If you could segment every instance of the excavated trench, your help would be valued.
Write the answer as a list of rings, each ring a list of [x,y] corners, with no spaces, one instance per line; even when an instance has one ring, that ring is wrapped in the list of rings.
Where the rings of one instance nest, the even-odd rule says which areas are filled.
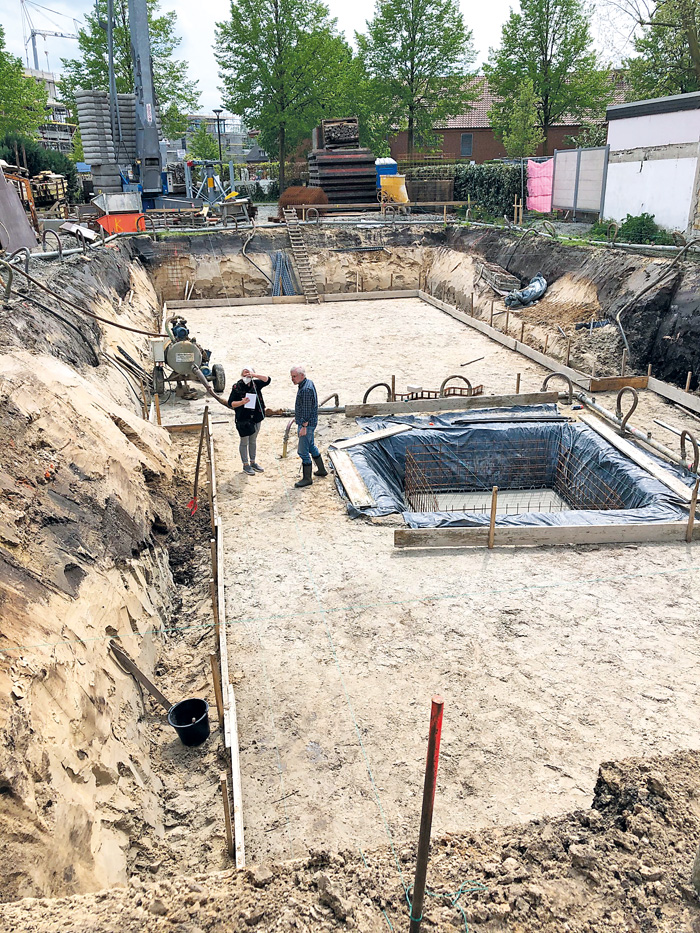
[[[148,337],[105,325],[71,310],[17,276],[25,296],[15,296],[0,325],[2,424],[0,543],[0,836],[7,866],[1,899],[79,893],[126,882],[130,875],[150,872],[165,875],[227,866],[216,780],[223,748],[217,730],[204,753],[181,747],[153,701],[117,666],[106,648],[115,636],[168,696],[205,695],[211,700],[207,656],[214,646],[209,594],[209,534],[206,507],[192,520],[187,509],[197,441],[169,436],[141,417],[139,388],[119,364],[119,346],[147,365]],[[558,244],[544,238],[529,238],[521,245],[514,236],[480,228],[433,229],[373,226],[342,229],[305,227],[311,262],[321,294],[421,288],[488,321],[503,306],[477,272],[480,258],[500,264],[525,282],[541,271],[550,285],[543,301],[511,318],[511,334],[524,322],[530,344],[562,359],[571,334],[571,365],[600,375],[618,372],[623,345],[615,326],[574,331],[573,324],[609,318],[654,280],[670,260]],[[162,303],[182,300],[186,285],[193,300],[267,297],[274,253],[289,248],[285,230],[261,229],[245,247],[237,233],[178,236],[155,243],[144,236],[32,271],[64,297],[114,322],[149,332],[159,331]],[[700,312],[696,296],[700,271],[685,261],[660,286],[649,289],[622,319],[631,350],[629,368],[684,385],[687,371],[700,371]]]
[[[583,372],[609,376],[620,373],[624,343],[614,322],[619,311],[629,349],[627,371],[645,375],[650,364],[655,377],[684,387],[691,371],[691,391],[700,385],[700,268],[695,261],[683,261],[673,266],[673,256],[656,258],[617,249],[565,245],[542,236],[524,238],[488,228],[450,228],[388,227],[368,224],[349,229],[307,225],[304,230],[310,261],[320,294],[421,288],[462,310],[474,309],[474,315],[489,322],[493,300],[495,326],[505,327],[505,305],[478,273],[481,260],[499,264],[526,284],[540,272],[549,286],[544,298],[531,307],[509,315],[509,334],[518,337],[524,321],[526,341],[536,348],[564,361],[570,337],[570,364]],[[262,228],[249,241],[243,253],[243,239],[237,235],[208,234],[153,244],[142,242],[139,248],[159,296],[166,301],[183,300],[186,285],[191,300],[270,296],[273,253],[289,249],[285,230]],[[608,319],[612,323],[602,327],[574,327]]]

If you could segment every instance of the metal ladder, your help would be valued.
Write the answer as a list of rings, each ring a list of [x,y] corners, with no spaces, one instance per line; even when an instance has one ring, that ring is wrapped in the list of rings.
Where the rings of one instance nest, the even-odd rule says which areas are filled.
[[[315,281],[311,270],[307,251],[295,207],[286,207],[282,209],[284,219],[290,239],[294,263],[300,282],[307,303],[319,303],[320,301]]]

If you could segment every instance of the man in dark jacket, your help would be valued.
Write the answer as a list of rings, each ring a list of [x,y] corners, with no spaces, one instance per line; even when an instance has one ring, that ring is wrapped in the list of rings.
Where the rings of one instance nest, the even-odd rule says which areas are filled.
[[[302,479],[295,484],[296,487],[304,487],[312,484],[312,457],[317,466],[316,475],[322,477],[328,475],[320,452],[314,443],[314,433],[318,420],[318,399],[314,384],[306,375],[304,367],[296,366],[291,369],[291,380],[297,387],[297,395],[295,403],[295,420],[299,437],[298,454],[301,458],[303,475]]]
[[[244,471],[251,476],[265,471],[256,461],[256,452],[257,436],[265,416],[265,405],[262,394],[262,388],[270,384],[272,378],[255,373],[252,368],[247,367],[242,370],[241,377],[233,386],[227,404],[235,410],[235,421],[240,440],[239,449]]]

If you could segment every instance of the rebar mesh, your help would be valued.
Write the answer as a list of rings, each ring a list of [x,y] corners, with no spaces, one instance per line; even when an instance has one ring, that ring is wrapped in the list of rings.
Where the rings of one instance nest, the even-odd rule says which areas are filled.
[[[499,512],[511,514],[540,511],[583,510],[611,510],[627,508],[624,497],[624,477],[600,464],[584,460],[564,438],[550,435],[514,440],[504,434],[458,446],[448,443],[414,444],[406,448],[404,492],[409,509],[418,512],[443,511],[489,512],[490,496],[468,494],[490,492],[494,485],[505,491],[523,490],[521,495],[503,495]]]

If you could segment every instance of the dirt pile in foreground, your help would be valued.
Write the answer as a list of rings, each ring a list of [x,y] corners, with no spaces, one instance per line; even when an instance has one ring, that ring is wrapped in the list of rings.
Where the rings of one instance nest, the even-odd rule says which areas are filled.
[[[602,764],[591,807],[559,818],[461,836],[450,836],[434,841],[428,879],[431,891],[424,910],[423,929],[560,933],[690,931],[700,930],[700,907],[689,880],[699,833],[700,752],[687,752],[664,758]],[[414,848],[396,851],[350,852],[334,855],[318,850],[304,860],[160,882],[132,878],[128,886],[92,895],[54,900],[28,900],[0,907],[0,923],[18,933],[53,933],[58,929],[73,931],[207,933],[236,930],[293,931],[352,929],[373,933],[388,929],[407,929],[408,917],[404,888],[412,882]]]

